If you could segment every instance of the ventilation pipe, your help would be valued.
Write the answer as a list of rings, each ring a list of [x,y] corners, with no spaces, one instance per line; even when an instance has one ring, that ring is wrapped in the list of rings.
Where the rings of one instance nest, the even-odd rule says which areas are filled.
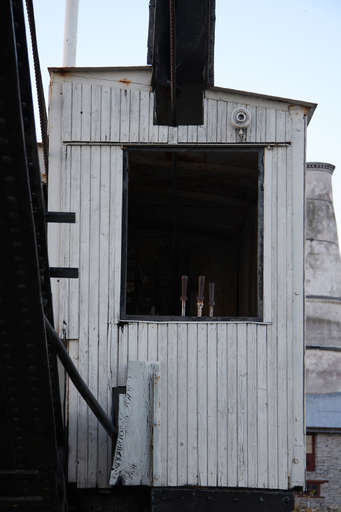
[[[78,20],[79,0],[66,0],[65,9],[64,41],[63,58],[63,67],[74,67],[76,64],[77,35]]]

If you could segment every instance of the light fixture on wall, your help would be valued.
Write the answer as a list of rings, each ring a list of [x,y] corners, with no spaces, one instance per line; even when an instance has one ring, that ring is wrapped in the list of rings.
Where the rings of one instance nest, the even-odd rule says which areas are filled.
[[[242,142],[246,141],[247,133],[247,129],[251,122],[251,114],[245,107],[239,107],[232,111],[231,120],[231,124],[235,129],[240,141]]]

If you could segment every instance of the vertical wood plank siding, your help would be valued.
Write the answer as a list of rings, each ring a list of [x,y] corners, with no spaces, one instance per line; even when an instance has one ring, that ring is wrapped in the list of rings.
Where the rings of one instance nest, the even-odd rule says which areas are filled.
[[[114,87],[90,84],[86,82],[76,81],[63,83],[63,128],[62,137],[64,142],[111,142],[176,144],[181,143],[234,143],[239,142],[236,131],[232,126],[230,121],[233,110],[238,107],[245,107],[250,111],[252,121],[247,133],[247,142],[282,142],[286,141],[285,121],[288,114],[285,109],[281,110],[250,104],[233,102],[208,98],[204,98],[204,124],[197,126],[181,126],[177,127],[159,126],[153,124],[153,115],[154,95],[147,89],[139,89]],[[281,128],[284,120],[284,129]]]
[[[204,126],[177,127],[153,126],[153,96],[147,87],[124,88],[82,80],[53,83],[52,94],[60,119],[52,111],[51,140],[58,139],[59,145],[53,142],[50,169],[50,210],[76,211],[76,224],[49,227],[50,241],[54,266],[80,266],[80,281],[54,280],[53,288],[56,323],[60,333],[69,340],[70,354],[82,375],[105,410],[111,415],[111,387],[126,385],[127,360],[159,360],[161,369],[161,422],[158,485],[167,486],[197,485],[285,489],[302,483],[304,473],[303,418],[303,240],[304,119],[302,108],[250,105],[252,120],[247,142],[292,141],[292,146],[265,149],[264,238],[264,323],[231,322],[227,323],[174,323],[131,322],[119,327],[122,187],[122,151],[120,146],[104,145],[108,142],[133,143],[235,143],[236,134],[230,123],[231,112],[242,103],[205,98]],[[69,384],[69,479],[80,487],[107,487],[111,460],[111,446],[106,435],[73,387]]]

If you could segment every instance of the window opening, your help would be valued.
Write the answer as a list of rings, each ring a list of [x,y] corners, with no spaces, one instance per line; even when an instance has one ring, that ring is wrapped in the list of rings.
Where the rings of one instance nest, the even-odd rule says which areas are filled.
[[[301,494],[302,497],[317,498],[324,498],[321,494],[322,489],[321,488],[322,484],[327,483],[328,483],[328,480],[307,480],[306,483],[306,487],[305,492]]]
[[[306,434],[306,467],[307,471],[315,471],[315,447],[316,439],[314,434]]]
[[[121,317],[141,317],[180,318],[184,312],[187,319],[197,318],[201,309],[201,319],[240,318],[262,319],[262,307],[263,150],[256,148],[249,149],[131,147],[124,150],[123,239]]]

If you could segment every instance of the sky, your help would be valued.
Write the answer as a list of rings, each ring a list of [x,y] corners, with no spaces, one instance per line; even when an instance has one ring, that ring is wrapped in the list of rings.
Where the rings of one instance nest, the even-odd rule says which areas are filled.
[[[307,147],[307,161],[318,161],[331,163],[336,166],[333,178],[334,203],[338,226],[338,231],[341,237],[341,147],[340,143],[341,121],[341,67],[340,63],[341,45],[341,0],[288,0],[279,2],[275,0],[246,0],[242,1],[216,0],[215,75],[215,85],[225,87],[314,102],[318,106],[308,128]],[[148,0],[80,0],[76,66],[119,66],[146,65],[148,21]],[[49,77],[47,68],[62,66],[65,1],[61,0],[34,0],[37,35],[46,100],[48,96]]]

